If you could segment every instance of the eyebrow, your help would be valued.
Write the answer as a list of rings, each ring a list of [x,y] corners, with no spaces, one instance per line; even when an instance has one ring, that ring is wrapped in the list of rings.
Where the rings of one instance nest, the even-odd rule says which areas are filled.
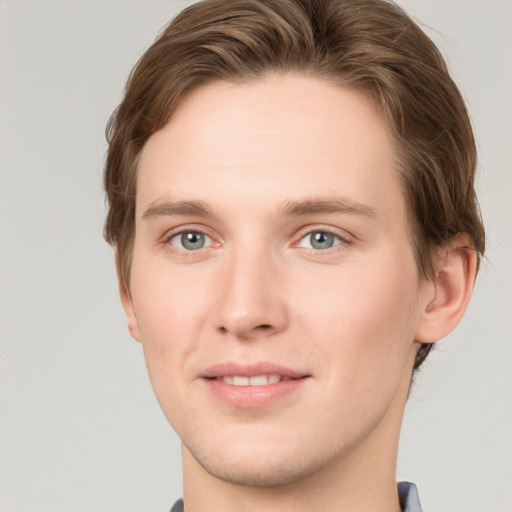
[[[157,200],[152,202],[144,212],[142,216],[143,219],[152,218],[163,216],[190,216],[207,217],[212,215],[212,210],[207,204],[201,201],[179,201]]]
[[[373,208],[348,198],[330,198],[312,198],[299,201],[287,201],[281,209],[282,214],[286,216],[296,216],[318,214],[348,214],[369,217],[373,219],[377,218],[377,213]]]
[[[286,201],[279,211],[284,216],[299,216],[319,214],[349,214],[369,217],[373,219],[377,217],[376,211],[371,207],[347,198],[311,198],[298,201]],[[143,219],[153,218],[163,216],[185,216],[208,217],[213,215],[213,210],[204,201],[190,200],[186,201],[156,200],[149,205],[142,215]]]

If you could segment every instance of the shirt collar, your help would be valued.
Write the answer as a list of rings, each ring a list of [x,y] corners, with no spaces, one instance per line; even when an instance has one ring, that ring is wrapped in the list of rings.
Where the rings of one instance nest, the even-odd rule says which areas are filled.
[[[398,489],[400,504],[403,512],[422,512],[419,496],[417,488],[415,484],[410,482],[398,482]]]
[[[422,512],[421,504],[420,504],[418,491],[416,486],[414,483],[406,482],[398,482],[398,490],[400,505],[403,512]],[[183,512],[183,500],[179,499],[174,505],[171,510],[171,512]]]

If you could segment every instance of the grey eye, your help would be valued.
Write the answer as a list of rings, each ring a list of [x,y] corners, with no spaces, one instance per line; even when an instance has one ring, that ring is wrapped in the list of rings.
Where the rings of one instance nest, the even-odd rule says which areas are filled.
[[[203,233],[194,231],[184,231],[173,236],[170,240],[171,244],[179,249],[187,251],[194,251],[205,247],[211,244],[211,238]]]
[[[331,233],[324,231],[315,231],[310,233],[309,233],[301,239],[300,246],[317,250],[324,250],[329,249],[341,243],[340,238]]]

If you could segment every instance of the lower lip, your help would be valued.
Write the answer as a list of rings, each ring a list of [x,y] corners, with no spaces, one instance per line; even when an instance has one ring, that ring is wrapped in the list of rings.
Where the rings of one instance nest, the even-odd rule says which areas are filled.
[[[261,408],[281,398],[292,394],[300,389],[308,378],[304,377],[261,386],[236,386],[220,380],[210,379],[205,379],[206,383],[213,394],[225,402],[235,407],[248,409],[253,408]]]

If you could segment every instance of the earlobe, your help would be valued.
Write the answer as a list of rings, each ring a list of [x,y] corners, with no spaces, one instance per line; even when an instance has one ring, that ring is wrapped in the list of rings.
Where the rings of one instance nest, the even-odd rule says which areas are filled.
[[[138,324],[134,309],[131,295],[122,275],[120,260],[116,249],[114,254],[120,299],[125,313],[129,332],[132,338],[139,342],[141,341],[140,333],[138,328]]]
[[[416,333],[416,341],[423,343],[432,343],[445,337],[453,331],[460,321],[465,311],[470,299],[476,275],[477,261],[477,255],[475,250],[471,248],[471,240],[467,234],[460,235],[441,252],[436,276],[429,282],[431,292],[425,301]]]

